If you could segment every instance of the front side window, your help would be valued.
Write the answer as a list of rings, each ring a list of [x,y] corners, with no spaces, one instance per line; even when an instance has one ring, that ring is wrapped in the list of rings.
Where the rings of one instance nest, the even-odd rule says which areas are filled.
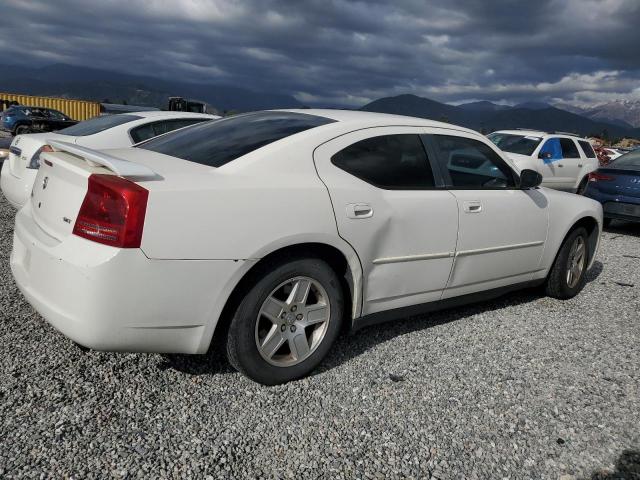
[[[134,115],[122,114],[117,115],[111,115],[95,117],[58,131],[60,134],[72,136],[86,136],[95,134],[126,123],[141,119],[142,117]]]
[[[584,153],[587,158],[597,158],[594,150],[591,144],[587,141],[578,141]]]
[[[356,177],[379,188],[394,190],[428,189],[434,187],[434,178],[420,137],[416,134],[399,134],[373,137],[355,143],[345,148],[332,156],[331,160],[334,165]]]
[[[559,138],[549,138],[544,144],[541,149],[539,153],[539,157],[542,158],[545,163],[550,163],[554,161],[561,160],[563,157],[562,150]]]
[[[526,135],[509,134],[496,132],[487,136],[497,147],[506,152],[529,156],[533,154],[533,153],[540,143],[542,139],[541,137]]]
[[[515,178],[511,169],[500,157],[496,152],[487,145],[479,141],[463,137],[440,135],[433,135],[432,138],[439,153],[438,161],[448,187],[464,189],[502,189],[515,187]]]
[[[178,130],[150,140],[137,147],[213,167],[220,167],[234,160],[269,144],[307,130],[334,122],[334,120],[316,115],[294,112],[265,111],[234,116],[211,122],[205,122],[187,129]]]
[[[580,158],[579,152],[575,143],[572,139],[566,138],[561,138],[560,143],[562,151],[562,158],[567,159]]]

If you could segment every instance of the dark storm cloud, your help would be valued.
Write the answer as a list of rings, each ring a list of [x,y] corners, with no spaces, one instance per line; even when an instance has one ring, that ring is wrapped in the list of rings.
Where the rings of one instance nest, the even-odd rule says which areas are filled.
[[[294,1],[262,0],[227,1],[205,0],[122,0],[100,1],[73,0],[39,1],[3,0],[0,34],[0,59],[5,63],[70,63],[133,73],[237,85],[294,94],[303,102],[357,105],[380,96],[410,92],[448,102],[482,98],[514,102],[527,99],[560,100],[589,103],[611,98],[640,96],[640,57],[635,51],[640,42],[640,3],[636,0],[544,0],[521,2],[507,0],[363,1],[329,0]]]

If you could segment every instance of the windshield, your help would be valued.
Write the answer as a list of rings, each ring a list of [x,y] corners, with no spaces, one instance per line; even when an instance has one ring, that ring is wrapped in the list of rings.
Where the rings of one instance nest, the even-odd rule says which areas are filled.
[[[530,156],[535,150],[540,143],[542,139],[541,137],[510,134],[496,132],[488,135],[488,138],[503,151]]]
[[[140,119],[143,117],[132,115],[109,115],[96,117],[89,120],[84,121],[70,127],[58,131],[60,134],[72,136],[86,136],[95,134],[120,125]]]
[[[137,147],[168,155],[208,166],[219,167],[231,161],[278,140],[312,128],[334,122],[330,119],[314,115],[292,112],[268,111],[239,115],[219,120],[207,122],[160,136],[146,142]]]
[[[616,168],[625,169],[640,170],[640,151],[634,151],[623,155],[612,161],[606,168]]]

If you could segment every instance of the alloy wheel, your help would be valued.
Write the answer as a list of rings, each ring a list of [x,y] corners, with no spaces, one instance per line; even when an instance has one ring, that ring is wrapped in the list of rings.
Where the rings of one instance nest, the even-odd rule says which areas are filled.
[[[329,326],[330,316],[330,304],[326,291],[318,281],[308,277],[298,276],[285,281],[273,289],[262,305],[257,318],[255,330],[255,339],[258,350],[263,359],[274,366],[283,367],[293,366],[302,362],[312,355],[322,342]]]
[[[584,238],[581,236],[577,236],[574,241],[570,250],[568,261],[568,265],[566,277],[567,284],[570,288],[574,288],[579,283],[586,264],[586,246]]]

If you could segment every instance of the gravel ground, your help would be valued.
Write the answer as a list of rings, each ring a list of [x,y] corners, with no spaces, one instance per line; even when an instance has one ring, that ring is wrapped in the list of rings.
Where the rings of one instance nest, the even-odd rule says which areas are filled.
[[[527,292],[472,306],[369,328],[339,341],[319,372],[309,378],[283,386],[266,388],[253,383],[231,370],[217,354],[201,357],[83,352],[45,323],[23,299],[12,281],[8,261],[11,244],[13,212],[4,200],[0,199],[0,477],[64,477],[331,478],[424,478],[595,479],[640,478],[640,225],[618,225],[605,233],[598,261],[590,273],[590,282],[577,298],[562,302]]]

